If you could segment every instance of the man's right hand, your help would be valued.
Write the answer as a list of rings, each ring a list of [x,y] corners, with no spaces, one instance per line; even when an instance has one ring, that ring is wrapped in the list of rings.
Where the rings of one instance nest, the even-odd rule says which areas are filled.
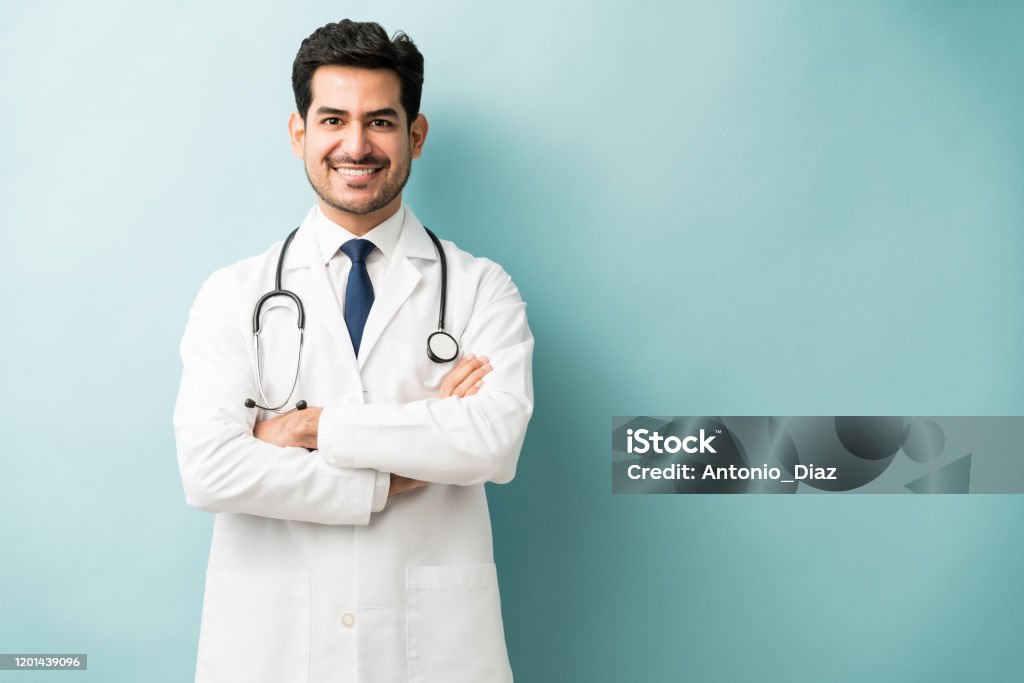
[[[462,398],[477,393],[482,385],[482,379],[492,368],[486,356],[477,358],[474,354],[469,354],[460,360],[458,364],[446,376],[442,382],[438,394],[438,398],[445,398],[453,396]],[[390,473],[390,482],[389,497],[427,486],[428,482],[413,479]]]

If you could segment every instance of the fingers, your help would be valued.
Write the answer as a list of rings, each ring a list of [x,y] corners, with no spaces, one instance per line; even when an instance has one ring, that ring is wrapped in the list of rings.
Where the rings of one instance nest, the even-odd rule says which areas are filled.
[[[475,370],[470,373],[452,392],[454,396],[463,397],[470,395],[469,391],[477,392],[482,385],[482,378],[493,368],[490,364],[485,362],[485,364],[481,365]],[[482,360],[486,361],[486,357]]]
[[[453,395],[460,397],[471,395],[470,391],[475,394],[482,385],[481,378],[492,369],[486,357],[477,357],[471,353],[463,358],[445,377],[439,390],[438,398],[445,398]]]
[[[479,361],[471,354],[462,358],[458,363],[445,377],[441,384],[439,391],[438,398],[445,398],[452,395],[454,389],[468,373],[472,371],[472,365],[475,361]]]
[[[466,360],[464,359],[447,375],[442,381],[438,391],[438,398],[445,398],[451,396],[453,389],[454,391],[455,384],[452,378],[452,373],[460,369]]]

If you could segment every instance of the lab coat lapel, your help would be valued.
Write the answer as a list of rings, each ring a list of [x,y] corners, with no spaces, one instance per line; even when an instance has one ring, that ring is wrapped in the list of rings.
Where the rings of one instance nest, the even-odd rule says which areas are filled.
[[[375,298],[367,319],[360,345],[358,364],[360,371],[365,365],[368,358],[390,322],[414,291],[422,276],[419,266],[423,259],[436,260],[436,251],[422,225],[410,209],[406,206],[406,215],[395,252],[394,261],[385,276],[381,285],[375,288]]]
[[[403,256],[397,259],[387,273],[381,286],[375,292],[373,304],[367,319],[360,345],[358,365],[361,371],[367,359],[380,338],[385,328],[412,293],[421,278],[421,273],[409,259]]]
[[[331,343],[337,345],[339,357],[344,365],[354,373],[358,373],[354,351],[344,318],[330,283],[328,269],[322,261],[315,235],[311,214],[304,222],[289,249],[285,264],[285,271],[293,274],[297,294],[303,299],[308,328],[311,323],[322,325],[331,335]],[[305,271],[305,285],[299,291],[298,286],[301,282],[297,281],[301,270]],[[287,273],[282,282],[283,289],[289,289]]]

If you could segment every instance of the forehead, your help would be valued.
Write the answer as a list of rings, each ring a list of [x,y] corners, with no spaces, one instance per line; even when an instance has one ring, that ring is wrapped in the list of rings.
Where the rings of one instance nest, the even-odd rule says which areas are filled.
[[[400,111],[401,83],[397,74],[390,69],[368,69],[346,66],[329,65],[318,67],[314,73],[311,82],[311,110],[321,106],[348,111],[354,114],[360,111],[371,111],[390,107]]]

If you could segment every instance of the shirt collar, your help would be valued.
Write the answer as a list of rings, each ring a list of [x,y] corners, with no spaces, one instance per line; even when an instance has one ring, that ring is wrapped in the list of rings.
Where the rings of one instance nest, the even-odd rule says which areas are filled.
[[[333,258],[339,254],[340,247],[347,241],[360,238],[329,219],[322,211],[319,205],[316,205],[314,219],[315,231],[323,263],[327,264]],[[372,241],[389,263],[393,257],[402,229],[406,212],[404,201],[396,212],[360,237]]]

